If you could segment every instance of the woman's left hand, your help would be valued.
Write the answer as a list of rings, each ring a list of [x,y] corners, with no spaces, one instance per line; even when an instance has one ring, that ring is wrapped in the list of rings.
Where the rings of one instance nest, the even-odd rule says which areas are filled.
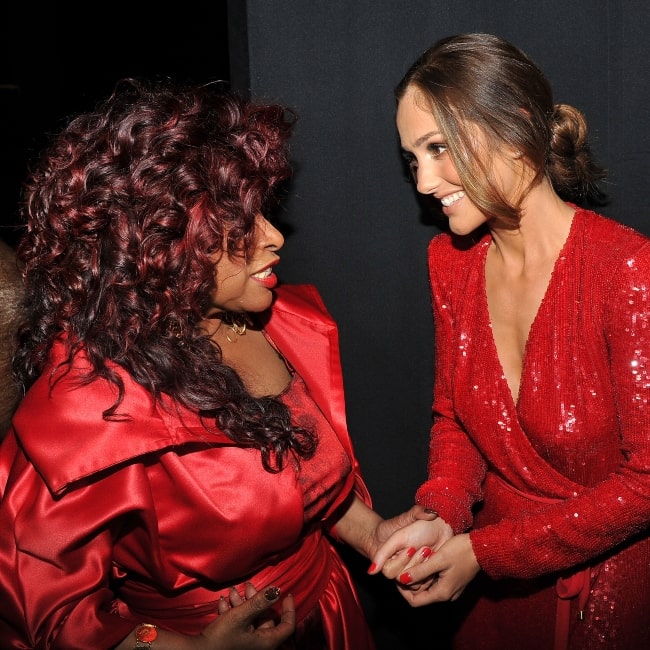
[[[432,511],[424,510],[430,517],[417,519],[399,528],[389,526],[393,520],[388,520],[384,523],[389,525],[382,529],[382,534],[393,531],[375,551],[371,557],[372,563],[367,572],[372,575],[381,571],[388,579],[395,579],[406,569],[418,563],[423,562],[445,542],[453,536],[453,532],[450,526]]]
[[[425,559],[420,556],[415,556],[412,562],[408,564],[397,578],[398,590],[413,608],[437,602],[454,601],[458,599],[467,585],[481,571],[472,548],[469,534],[461,534],[452,537],[435,552]]]

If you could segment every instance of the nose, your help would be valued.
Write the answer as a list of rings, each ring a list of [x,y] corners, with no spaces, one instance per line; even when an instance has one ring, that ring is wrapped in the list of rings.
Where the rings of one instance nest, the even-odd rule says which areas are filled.
[[[417,191],[423,194],[435,194],[440,186],[441,178],[435,172],[433,165],[420,164],[416,170],[414,171]]]
[[[259,248],[268,248],[273,251],[278,250],[284,245],[284,238],[278,229],[273,226],[264,216],[259,215],[257,219],[257,240]]]

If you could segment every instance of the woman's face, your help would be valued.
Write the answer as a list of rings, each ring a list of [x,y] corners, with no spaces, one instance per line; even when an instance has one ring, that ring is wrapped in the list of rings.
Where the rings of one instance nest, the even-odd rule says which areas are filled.
[[[487,221],[487,217],[465,194],[464,188],[455,166],[447,150],[447,143],[431,112],[425,108],[426,104],[421,93],[417,88],[410,87],[398,104],[396,120],[402,148],[410,164],[419,193],[432,195],[441,202],[443,214],[448,218],[451,231],[459,235],[469,234]],[[505,157],[493,154],[487,167],[492,169],[493,178],[505,196],[509,196],[521,186],[521,179],[514,165]],[[478,146],[484,139],[478,133]],[[490,155],[485,146],[486,156]]]
[[[253,251],[248,258],[243,254],[236,256],[229,256],[224,252],[219,253],[215,262],[215,271],[216,287],[212,295],[212,308],[208,316],[218,312],[228,311],[235,312],[262,312],[270,306],[273,298],[272,290],[277,284],[278,280],[272,269],[278,263],[280,258],[276,253],[283,245],[284,239],[281,233],[260,214],[256,219],[255,244]]]

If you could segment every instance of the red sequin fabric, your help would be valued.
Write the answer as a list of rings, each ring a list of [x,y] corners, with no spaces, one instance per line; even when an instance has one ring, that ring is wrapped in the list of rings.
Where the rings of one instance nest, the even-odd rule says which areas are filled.
[[[417,491],[417,501],[438,511],[457,532],[469,530],[473,547],[482,571],[456,604],[463,616],[453,646],[469,650],[549,650],[553,648],[627,650],[650,648],[650,239],[626,226],[589,211],[578,209],[529,334],[518,396],[512,396],[499,361],[491,329],[485,289],[485,259],[491,240],[488,236],[460,244],[445,232],[433,238],[428,249],[435,328],[435,381],[428,479]]]

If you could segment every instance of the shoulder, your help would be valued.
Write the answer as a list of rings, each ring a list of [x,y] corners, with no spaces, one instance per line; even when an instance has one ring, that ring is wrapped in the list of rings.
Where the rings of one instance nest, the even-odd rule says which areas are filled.
[[[453,235],[447,232],[440,233],[432,238],[428,246],[429,264],[450,263],[466,264],[468,258],[479,255],[483,244],[490,241],[490,233],[481,231],[462,237]]]
[[[489,232],[480,231],[465,237],[458,237],[445,232],[434,237],[430,242],[428,248],[428,263],[431,288],[434,294],[434,298],[457,292],[464,292],[468,284],[478,279],[482,273],[484,256],[491,240]]]
[[[138,384],[122,369],[116,369],[124,383],[124,399],[118,410],[121,415],[106,421],[102,414],[114,403],[118,395],[116,387],[105,379],[96,379],[90,382],[84,380],[84,371],[89,368],[83,352],[77,354],[69,370],[56,370],[58,361],[61,357],[61,349],[57,344],[52,352],[51,361],[23,398],[13,418],[13,430],[26,454],[54,493],[61,492],[69,485],[82,478],[97,474],[131,459],[180,444],[184,440],[178,432],[184,429],[178,425],[178,419],[165,412],[153,399],[146,389]]]
[[[613,244],[615,251],[621,250],[621,246],[634,248],[642,247],[650,242],[650,238],[637,230],[617,220],[589,210],[577,209],[576,216],[580,221],[584,236],[590,240],[590,244],[602,250],[610,250]]]
[[[602,269],[602,272],[613,277],[615,272],[621,272],[632,271],[636,268],[650,268],[650,238],[633,228],[611,218],[588,210],[578,210],[575,216],[578,220],[579,238],[578,246],[582,246],[582,256],[585,261],[591,261]]]

